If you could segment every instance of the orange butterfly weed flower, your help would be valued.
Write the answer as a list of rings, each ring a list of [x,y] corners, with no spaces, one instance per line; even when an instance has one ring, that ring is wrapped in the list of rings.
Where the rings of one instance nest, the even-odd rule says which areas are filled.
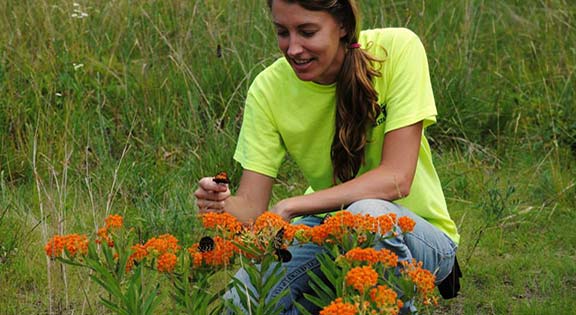
[[[99,238],[95,241],[97,244],[101,244],[103,241],[106,242],[109,247],[114,247],[114,242],[110,236],[108,229],[109,228],[103,227],[99,229],[98,228],[97,234]]]
[[[315,226],[311,229],[310,233],[311,239],[312,242],[319,245],[323,245],[327,239],[330,234],[331,236],[332,228],[334,226],[323,224],[321,225]]]
[[[385,267],[392,268],[397,267],[398,263],[398,256],[393,251],[386,249],[381,249],[379,252],[379,261],[384,264]]]
[[[128,261],[127,259],[125,270],[127,273],[131,271],[132,271],[132,270],[134,266],[135,265],[134,260],[130,259]]]
[[[147,257],[148,253],[147,247],[144,245],[140,244],[136,244],[131,247],[132,253],[130,256],[129,260],[141,261],[145,258]]]
[[[205,228],[209,229],[213,228],[218,229],[235,234],[242,231],[243,227],[242,223],[237,220],[234,216],[228,213],[220,213],[210,212],[201,215],[202,224]]]
[[[64,237],[59,235],[55,235],[48,241],[44,248],[46,255],[52,258],[59,257],[62,255],[64,248],[65,244],[64,243],[65,238]]]
[[[396,215],[392,213],[387,214],[383,215],[377,217],[376,219],[379,229],[380,230],[376,231],[382,235],[385,235],[390,232],[392,231],[396,221]]]
[[[257,218],[252,227],[253,231],[257,234],[265,230],[269,231],[273,231],[275,232],[288,225],[289,225],[282,217],[278,215],[268,211],[266,211]]]
[[[338,298],[333,301],[327,306],[320,311],[319,315],[355,315],[359,312],[356,306],[352,304],[343,302],[342,298]]]
[[[83,255],[87,254],[88,250],[88,240],[86,235],[71,234],[66,236],[65,243],[65,248],[70,256],[70,257],[74,257],[78,254]]]
[[[206,264],[212,266],[224,266],[230,264],[231,261],[236,251],[236,248],[233,243],[220,237],[214,237],[215,246],[214,250],[202,254]]]
[[[355,225],[356,221],[355,215],[348,211],[340,211],[335,213],[331,216],[327,218],[323,224],[332,226],[337,227],[347,228],[352,227],[352,229]]]
[[[347,285],[352,287],[361,293],[364,293],[366,289],[370,288],[376,285],[378,280],[378,274],[372,267],[368,266],[363,266],[361,267],[354,267],[346,274],[345,279]]]
[[[397,299],[397,293],[389,287],[382,285],[380,285],[370,290],[370,298],[374,303],[382,315],[383,314],[388,314],[392,315],[394,314],[398,314],[402,301]]]
[[[362,262],[370,264],[382,263],[385,267],[396,267],[398,260],[398,256],[393,252],[387,249],[376,250],[373,248],[368,248],[364,249],[360,248],[354,248],[346,253],[344,256],[348,261],[353,262]]]
[[[413,219],[407,216],[403,216],[403,217],[398,218],[398,225],[402,231],[402,232],[406,233],[408,232],[412,232],[416,223],[415,222]]]
[[[189,248],[187,250],[190,255],[191,255],[194,267],[199,267],[204,264],[210,266],[225,266],[231,263],[233,257],[237,249],[232,242],[217,236],[213,238],[214,244],[214,248],[211,250],[202,252],[198,249],[199,245],[198,243],[194,244]]]
[[[177,258],[175,254],[171,252],[165,252],[158,257],[157,264],[157,270],[160,272],[172,272],[176,266]]]
[[[54,236],[45,246],[45,251],[47,255],[53,258],[62,256],[64,250],[66,250],[67,254],[70,258],[74,257],[79,254],[83,255],[87,254],[88,250],[88,240],[86,235],[72,234],[61,236],[58,235]]]
[[[348,261],[353,262],[364,262],[370,264],[374,264],[379,262],[379,252],[372,248],[361,249],[363,248],[354,248],[346,253],[344,256]]]
[[[330,243],[338,243],[343,241],[345,237],[355,236],[357,241],[361,244],[365,242],[369,239],[368,234],[378,232],[378,221],[373,217],[369,215],[355,214],[348,211],[340,211],[327,218],[322,224],[314,227],[311,233],[311,238],[314,243],[321,245],[327,242]]]
[[[425,305],[428,304],[437,302],[433,295],[435,287],[435,276],[428,270],[422,268],[422,262],[417,262],[413,258],[412,262],[405,261],[401,262],[403,268],[401,271],[401,273],[409,277],[416,286],[417,291],[423,300]]]
[[[202,266],[203,262],[203,257],[202,253],[198,251],[197,246],[199,244],[194,244],[192,247],[188,248],[188,251],[191,256],[193,266],[196,267]]]
[[[106,218],[105,219],[106,227],[107,229],[114,228],[121,228],[123,225],[123,217],[119,215],[110,215]]]
[[[175,253],[179,251],[181,247],[178,244],[178,240],[173,236],[169,234],[164,234],[157,237],[150,238],[144,245],[150,255],[156,256],[161,255],[165,253]]]
[[[309,240],[311,237],[311,232],[312,228],[306,225],[301,224],[295,225],[288,224],[285,228],[284,235],[284,239],[289,243],[290,243],[296,238],[300,240]]]

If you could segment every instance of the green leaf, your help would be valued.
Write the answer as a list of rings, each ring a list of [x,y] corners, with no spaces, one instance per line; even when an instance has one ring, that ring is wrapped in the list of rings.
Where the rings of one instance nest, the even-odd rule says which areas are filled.
[[[114,281],[106,280],[102,280],[95,275],[90,275],[91,279],[98,284],[103,288],[110,294],[114,296],[119,297],[123,296],[120,288]]]
[[[83,264],[63,257],[55,257],[56,260],[62,263],[64,263],[70,265],[82,267],[87,267],[87,266]]]
[[[308,310],[299,303],[295,301],[294,304],[295,306],[298,310],[300,314],[305,315],[312,315]],[[305,295],[306,297],[306,294]]]
[[[156,284],[155,288],[150,292],[149,293],[142,306],[142,314],[153,314],[156,307],[160,301],[162,299],[158,298],[159,284]]]
[[[101,303],[108,308],[113,311],[117,314],[122,315],[131,315],[125,310],[124,310],[109,300],[103,297],[100,297]]]
[[[310,287],[311,287],[318,297],[325,301],[328,301],[328,303],[336,298],[337,296],[336,292],[322,281],[316,274],[312,274],[310,275],[311,279],[309,282]]]
[[[326,300],[322,299],[319,298],[306,293],[305,292],[304,296],[307,300],[311,302],[317,306],[321,308],[323,308],[330,304],[331,301],[326,302]]]

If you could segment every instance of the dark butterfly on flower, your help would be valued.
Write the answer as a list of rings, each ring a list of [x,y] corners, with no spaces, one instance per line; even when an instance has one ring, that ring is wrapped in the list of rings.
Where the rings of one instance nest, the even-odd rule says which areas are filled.
[[[213,239],[209,236],[205,236],[201,238],[199,242],[198,249],[201,252],[208,252],[214,250],[215,246],[215,243]]]
[[[292,258],[291,252],[286,249],[282,248],[283,239],[285,230],[286,229],[282,228],[277,232],[273,240],[273,244],[276,256],[277,256],[279,261],[284,262],[289,262]]]
[[[321,224],[324,224],[331,216],[331,214],[326,214],[323,218],[321,222]]]
[[[213,181],[219,184],[229,184],[230,182],[230,181],[226,172],[223,171],[214,176]]]

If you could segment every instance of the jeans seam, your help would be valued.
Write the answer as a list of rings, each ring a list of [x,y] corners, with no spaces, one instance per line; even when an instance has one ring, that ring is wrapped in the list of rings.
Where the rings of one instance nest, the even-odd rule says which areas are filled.
[[[444,251],[435,246],[434,246],[425,239],[416,234],[412,234],[409,236],[413,237],[417,239],[442,257],[449,257],[454,256],[456,251],[456,247],[452,244],[450,244],[450,249]]]
[[[309,270],[312,270],[320,265],[318,260],[315,258],[311,259],[289,274],[285,275],[283,280],[277,285],[271,293],[271,298],[277,295],[285,289],[289,287],[293,282],[301,276],[301,275]]]

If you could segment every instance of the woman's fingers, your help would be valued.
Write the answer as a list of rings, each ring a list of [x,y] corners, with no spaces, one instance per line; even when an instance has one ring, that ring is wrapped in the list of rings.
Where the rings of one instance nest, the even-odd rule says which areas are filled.
[[[224,210],[225,201],[231,194],[227,184],[219,184],[213,181],[213,177],[204,177],[199,181],[197,190],[194,193],[196,199],[196,203],[200,212],[200,213],[213,212],[223,212]]]
[[[224,192],[228,190],[228,185],[226,184],[220,184],[215,182],[213,177],[203,177],[198,183],[200,188],[207,191]]]
[[[194,196],[198,199],[204,199],[214,201],[222,201],[226,199],[230,196],[230,194],[229,190],[222,192],[209,191],[199,188],[195,191]]]
[[[220,213],[224,211],[224,201],[213,201],[202,199],[198,199],[196,203],[198,207],[200,213],[202,213],[215,212]]]

